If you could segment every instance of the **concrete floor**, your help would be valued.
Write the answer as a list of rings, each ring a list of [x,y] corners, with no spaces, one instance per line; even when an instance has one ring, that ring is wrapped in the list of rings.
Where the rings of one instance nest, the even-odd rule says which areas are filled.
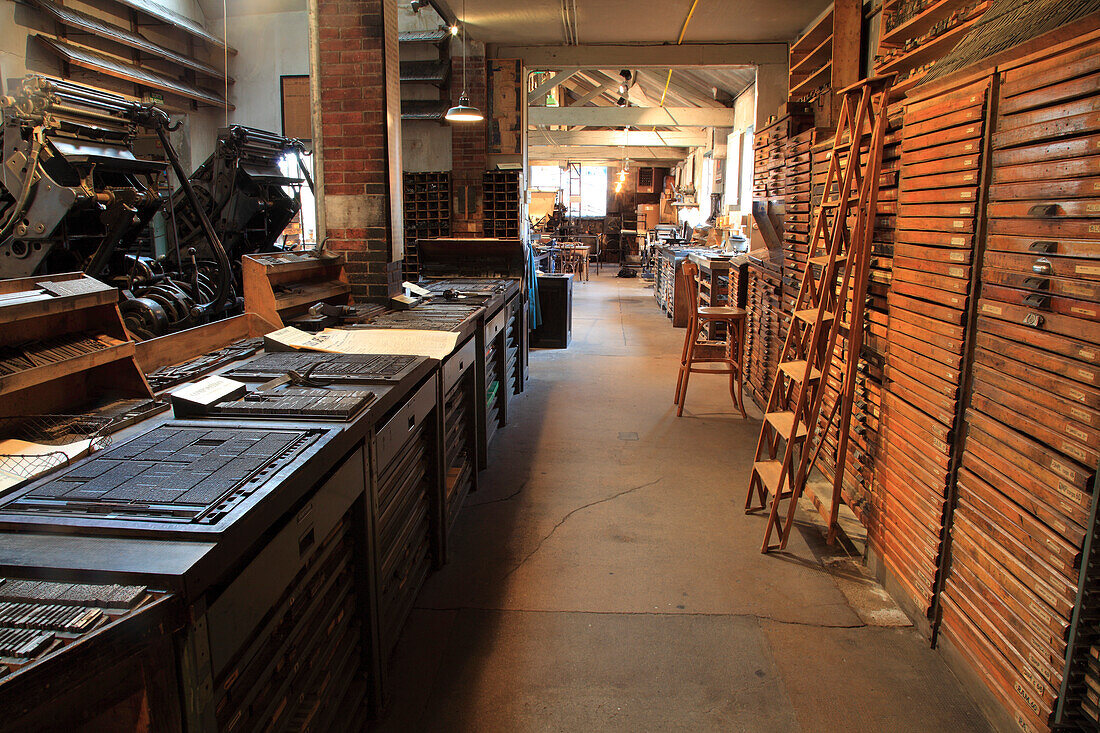
[[[990,728],[941,660],[911,627],[866,626],[820,558],[821,539],[808,524],[793,533],[787,553],[759,554],[765,518],[743,514],[744,494],[761,415],[748,401],[749,420],[736,416],[723,378],[694,376],[684,416],[676,419],[672,401],[683,334],[660,311],[645,280],[613,278],[606,272],[574,287],[574,339],[568,351],[533,351],[527,393],[517,401],[514,422],[499,434],[478,492],[470,496],[457,525],[450,564],[427,580],[391,664],[391,703],[378,731],[983,731]]]

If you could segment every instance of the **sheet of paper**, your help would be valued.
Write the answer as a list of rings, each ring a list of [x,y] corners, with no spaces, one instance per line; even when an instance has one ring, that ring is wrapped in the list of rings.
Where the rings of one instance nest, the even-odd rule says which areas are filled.
[[[25,456],[32,459],[36,456],[46,456],[51,454],[64,453],[67,461],[59,456],[54,460],[16,462],[0,459],[0,491],[5,490],[16,484],[39,475],[86,455],[90,450],[92,441],[88,439],[61,445],[48,445],[16,439],[2,439],[0,443],[0,456]]]
[[[316,334],[310,334],[291,327],[267,334],[268,338],[290,347],[331,353],[419,355],[442,360],[454,351],[459,334],[445,331],[402,329],[358,329],[354,330],[328,329]]]

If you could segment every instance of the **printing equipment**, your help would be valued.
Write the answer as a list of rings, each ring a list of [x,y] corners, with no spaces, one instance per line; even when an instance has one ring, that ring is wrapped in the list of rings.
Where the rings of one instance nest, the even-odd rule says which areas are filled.
[[[0,277],[9,278],[83,271],[118,288],[123,296],[120,306],[128,331],[142,340],[189,328],[241,312],[241,255],[271,251],[278,237],[300,208],[297,190],[303,178],[282,174],[278,162],[285,156],[296,155],[304,180],[312,186],[301,159],[305,147],[298,141],[253,128],[234,126],[221,130],[214,154],[189,177],[169,141],[170,121],[166,113],[155,106],[76,83],[40,76],[27,76],[14,96],[0,97],[2,153],[0,157]],[[155,138],[166,161],[136,154],[137,144]],[[170,166],[180,186],[174,192],[167,173]],[[164,221],[154,222],[159,211]]]
[[[277,239],[301,208],[297,190],[304,178],[284,175],[279,166],[282,158],[294,156],[307,183],[313,188],[300,157],[304,154],[304,143],[274,133],[238,125],[219,129],[214,153],[190,176],[190,184],[206,215],[212,223],[231,263],[239,263],[242,256],[272,251]],[[209,261],[214,255],[204,233],[201,220],[183,189],[175,192],[167,204],[178,238],[178,246],[169,248],[168,256],[171,262],[178,254],[187,255],[191,248],[197,249],[197,259]],[[235,277],[240,287],[240,270],[235,268]]]
[[[143,338],[203,323],[231,312],[237,305],[229,260],[205,214],[199,217],[211,259],[182,258],[172,267],[158,256],[146,233],[151,220],[163,203],[167,163],[138,157],[133,150],[136,139],[155,134],[187,197],[196,196],[168,139],[169,116],[157,107],[72,82],[28,75],[15,97],[0,97],[0,113],[3,117],[3,163],[0,167],[0,278],[82,271],[118,287],[124,295],[121,309],[129,331]]]

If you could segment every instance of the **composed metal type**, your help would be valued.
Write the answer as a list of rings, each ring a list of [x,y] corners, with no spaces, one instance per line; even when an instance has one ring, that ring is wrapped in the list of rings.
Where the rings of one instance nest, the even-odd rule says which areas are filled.
[[[310,430],[226,429],[161,426],[131,441],[94,456],[58,474],[55,478],[32,486],[6,499],[0,506],[0,514],[12,513],[80,517],[102,517],[155,518],[159,521],[209,524],[218,520],[265,483],[267,476],[291,462],[317,438]],[[10,599],[12,581],[0,587],[0,600]]]

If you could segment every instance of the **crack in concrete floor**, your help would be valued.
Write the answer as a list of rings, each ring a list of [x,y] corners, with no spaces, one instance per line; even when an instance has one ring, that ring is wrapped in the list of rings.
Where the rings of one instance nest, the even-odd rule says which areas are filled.
[[[570,518],[582,510],[611,501],[648,487],[655,485],[661,481],[664,477],[659,477],[654,480],[616,493],[612,495],[582,505],[572,510],[562,517],[546,535],[539,540],[535,547],[504,575],[502,579],[507,579],[535,555],[547,540]]]

